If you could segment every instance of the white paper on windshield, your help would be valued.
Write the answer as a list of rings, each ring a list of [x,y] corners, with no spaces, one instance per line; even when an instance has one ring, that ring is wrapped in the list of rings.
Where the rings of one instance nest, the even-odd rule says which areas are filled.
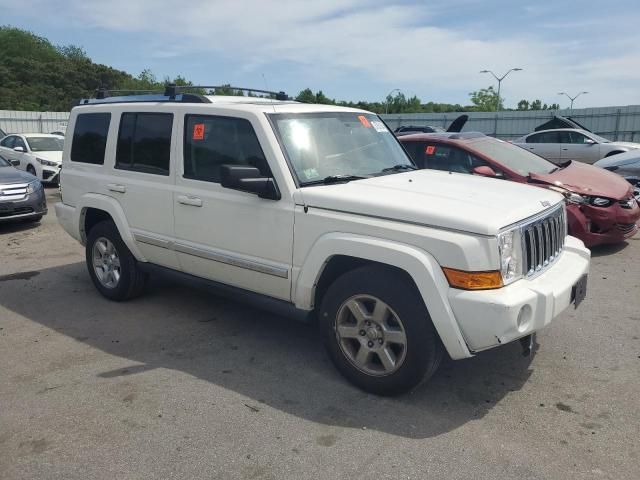
[[[383,122],[379,121],[370,121],[371,124],[377,132],[383,133],[385,132],[389,132],[389,131],[386,127]]]

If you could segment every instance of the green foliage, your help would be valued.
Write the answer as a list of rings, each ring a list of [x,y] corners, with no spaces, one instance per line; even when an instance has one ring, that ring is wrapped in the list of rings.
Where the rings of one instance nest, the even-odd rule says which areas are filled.
[[[487,88],[484,88],[470,93],[469,95],[474,106],[474,111],[496,111],[496,107],[499,106],[499,110],[503,110],[503,104],[502,99],[498,100],[498,93],[494,89],[492,85]]]
[[[543,104],[541,100],[537,99],[533,101],[529,102],[530,101],[524,99],[519,102],[518,101],[517,110],[525,111],[530,110],[559,110],[559,104],[555,103],[550,105]]]
[[[55,46],[46,39],[29,32],[7,26],[0,28],[0,110],[69,111],[74,100],[92,96],[98,88],[128,90],[161,90],[165,82],[159,82],[150,70],[144,70],[136,77],[104,65],[93,63],[82,48],[74,45],[62,46]],[[173,81],[178,84],[189,84],[181,76]]]

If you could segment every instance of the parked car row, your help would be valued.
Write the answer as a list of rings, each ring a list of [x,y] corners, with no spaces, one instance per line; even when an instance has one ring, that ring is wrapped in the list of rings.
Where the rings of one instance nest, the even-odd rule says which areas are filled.
[[[419,167],[468,174],[473,174],[537,186],[561,192],[566,197],[569,234],[581,239],[588,246],[621,242],[637,233],[640,210],[631,185],[621,177],[606,170],[576,161],[568,160],[559,165],[550,162],[541,157],[510,143],[477,133],[418,134],[402,136],[400,140]]]

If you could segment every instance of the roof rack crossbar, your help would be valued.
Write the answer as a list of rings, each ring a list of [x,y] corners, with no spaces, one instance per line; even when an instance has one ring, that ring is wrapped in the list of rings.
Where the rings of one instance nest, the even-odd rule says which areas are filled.
[[[114,89],[98,88],[95,94],[97,99],[102,99],[110,97],[113,94],[128,93],[132,94],[153,93],[159,93],[163,90],[156,90],[148,89],[144,90],[132,89]]]
[[[180,85],[168,84],[165,89],[165,96],[173,97],[180,92],[178,91],[189,89],[205,89],[209,90],[220,89],[229,89],[273,95],[276,100],[290,100],[286,93],[282,91],[278,92],[273,91],[250,88],[239,87],[228,85],[219,85],[215,86],[201,85]]]

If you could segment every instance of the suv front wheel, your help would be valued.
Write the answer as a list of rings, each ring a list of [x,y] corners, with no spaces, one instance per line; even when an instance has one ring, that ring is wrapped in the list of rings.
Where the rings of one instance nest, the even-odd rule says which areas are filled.
[[[365,391],[382,395],[395,395],[411,390],[434,373],[442,358],[443,348],[424,304],[414,284],[401,273],[383,266],[366,266],[345,273],[330,286],[323,298],[320,311],[319,322],[324,342],[332,360],[340,372],[353,383]]]
[[[102,295],[111,300],[122,301],[139,296],[143,291],[148,279],[148,275],[140,269],[136,260],[124,243],[113,221],[106,220],[96,224],[90,231],[87,239],[86,250],[86,261],[90,276],[96,288]]]

